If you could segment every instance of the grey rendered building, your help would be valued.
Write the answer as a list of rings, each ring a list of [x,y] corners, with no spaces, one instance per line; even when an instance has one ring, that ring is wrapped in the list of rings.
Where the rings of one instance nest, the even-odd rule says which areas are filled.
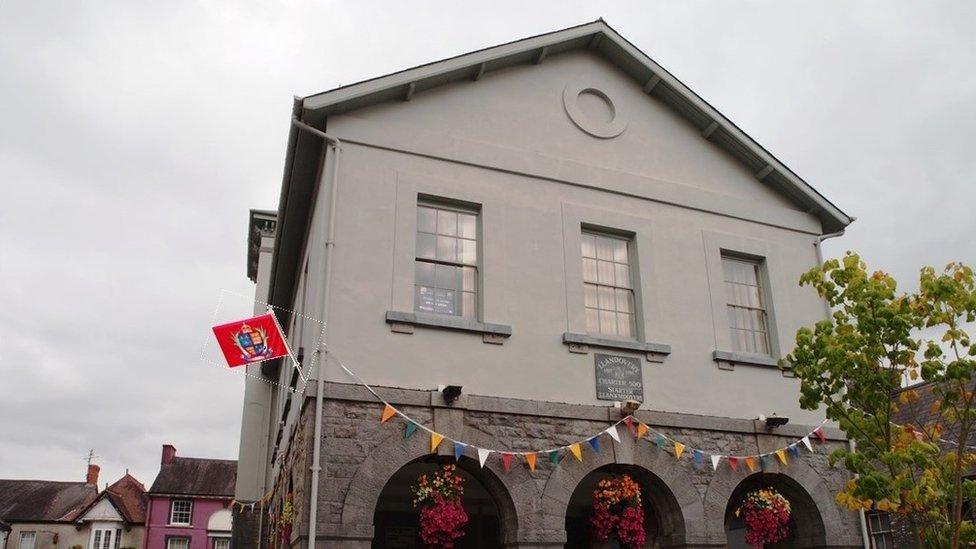
[[[465,499],[471,521],[459,547],[590,547],[587,516],[592,485],[607,474],[627,472],[640,482],[644,495],[649,547],[743,547],[743,529],[733,510],[749,488],[773,484],[793,503],[794,531],[788,547],[864,547],[860,517],[835,505],[833,496],[847,478],[827,465],[827,453],[847,443],[837,429],[825,427],[826,441],[784,464],[765,463],[761,472],[704,465],[645,439],[604,440],[600,452],[585,446],[582,461],[563,453],[557,465],[542,455],[533,471],[520,461],[507,472],[497,451],[481,468],[472,446],[521,452],[566,445],[599,433],[623,417],[606,386],[597,387],[595,364],[609,356],[638,368],[643,402],[635,416],[654,430],[708,453],[740,455],[768,452],[792,443],[822,423],[823,415],[798,408],[798,383],[775,363],[791,349],[794,331],[827,316],[825,302],[796,283],[802,272],[818,263],[820,239],[842,231],[853,220],[602,20],[440,61],[296,100],[278,212],[253,212],[248,273],[257,283],[258,300],[273,304],[305,371],[301,374],[285,361],[248,367],[236,499],[259,504],[234,518],[237,547],[279,546],[408,547],[416,544],[416,519],[407,490],[419,473],[455,457],[447,440],[433,454],[425,431],[405,438],[403,418],[379,422],[384,405],[346,369],[419,425],[472,445],[458,462],[469,483]],[[295,521],[286,540],[271,523],[290,496]],[[787,425],[771,428],[756,418],[774,415],[790,418]],[[460,397],[450,403],[438,387],[462,386]]]

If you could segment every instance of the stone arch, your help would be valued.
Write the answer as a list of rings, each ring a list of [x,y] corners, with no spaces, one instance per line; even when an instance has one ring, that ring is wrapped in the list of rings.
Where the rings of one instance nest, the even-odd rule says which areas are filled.
[[[737,472],[728,467],[720,467],[713,476],[705,496],[704,507],[706,522],[711,529],[708,533],[711,538],[725,543],[725,524],[726,514],[735,490],[748,478],[763,474],[776,475],[785,481],[781,484],[788,493],[784,493],[788,499],[795,498],[801,499],[817,511],[824,531],[824,542],[827,546],[838,545],[849,545],[851,540],[844,537],[847,533],[845,528],[831,528],[827,526],[843,524],[841,511],[835,503],[834,495],[829,486],[815,469],[801,459],[795,459],[790,461],[788,466],[780,466],[762,473],[752,473],[746,468],[741,466]]]
[[[404,466],[420,459],[434,455],[430,452],[428,435],[422,431],[405,440],[401,430],[397,430],[374,447],[357,469],[343,499],[341,519],[341,531],[361,538],[367,532],[372,536],[373,519],[378,499],[387,482]],[[503,473],[500,457],[493,453],[482,470],[477,460],[464,456],[457,464],[477,477],[490,493],[499,509],[503,544],[507,546],[518,544],[521,521],[531,511],[523,508],[539,498],[535,486],[524,467],[513,467],[510,473]],[[471,431],[469,439],[471,444],[478,444],[490,448],[498,446]],[[442,442],[442,449],[449,449],[449,441]]]
[[[760,472],[748,476],[740,482],[731,495],[726,507],[723,522],[728,533],[729,523],[735,520],[734,515],[736,508],[748,492],[770,486],[776,489],[790,501],[792,508],[792,530],[790,539],[774,545],[776,547],[787,544],[791,547],[803,548],[822,547],[826,544],[826,530],[815,501],[795,480],[785,474]]]
[[[611,464],[631,465],[641,469],[658,480],[655,484],[670,492],[663,495],[662,501],[671,500],[668,519],[674,532],[668,542],[672,546],[692,545],[706,542],[702,501],[691,476],[671,454],[653,447],[635,448],[641,441],[635,441],[630,437],[622,437],[621,443],[608,447],[599,454],[587,453],[581,463],[570,455],[565,456],[558,467],[553,471],[544,488],[542,502],[541,531],[552,541],[565,541],[565,516],[571,497],[577,486],[586,476],[600,468]]]

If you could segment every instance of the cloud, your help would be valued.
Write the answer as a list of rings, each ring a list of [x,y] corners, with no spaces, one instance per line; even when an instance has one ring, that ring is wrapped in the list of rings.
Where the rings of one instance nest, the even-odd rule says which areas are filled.
[[[20,0],[0,5],[0,338],[0,414],[4,427],[0,476],[81,479],[84,455],[94,446],[110,482],[128,468],[148,484],[157,472],[159,445],[173,442],[183,455],[236,458],[243,381],[240,376],[199,362],[200,343],[222,289],[246,295],[254,291],[244,272],[247,209],[276,207],[292,98],[483,47],[602,17],[687,83],[858,220],[845,238],[827,243],[831,256],[853,247],[904,281],[914,278],[919,265],[975,257],[972,178],[976,161],[968,150],[975,136],[976,36],[968,29],[976,4],[748,2],[619,3],[599,8],[580,2],[466,4],[453,2],[394,4],[383,2],[211,1],[70,3]]]

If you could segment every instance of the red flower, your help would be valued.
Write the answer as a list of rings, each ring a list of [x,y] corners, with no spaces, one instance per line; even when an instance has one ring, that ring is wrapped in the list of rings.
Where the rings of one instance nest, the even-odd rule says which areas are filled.
[[[434,496],[435,503],[424,507],[420,513],[420,532],[421,540],[426,544],[447,549],[453,548],[456,540],[465,535],[464,528],[469,519],[460,501],[456,500],[445,500],[439,494]]]
[[[642,548],[646,541],[646,533],[644,529],[644,514],[641,504],[640,486],[628,475],[622,476],[600,481],[593,493],[593,512],[590,519],[594,537],[599,541],[606,541],[616,532],[617,539],[624,548]]]

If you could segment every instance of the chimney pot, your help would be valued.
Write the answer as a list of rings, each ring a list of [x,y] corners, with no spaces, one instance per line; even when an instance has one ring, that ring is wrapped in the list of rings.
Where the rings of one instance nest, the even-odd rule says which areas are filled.
[[[89,464],[86,477],[86,483],[90,485],[97,485],[100,468],[98,465],[93,464]]]
[[[162,446],[161,465],[167,465],[171,463],[173,459],[176,455],[176,448],[169,444],[165,444]]]

